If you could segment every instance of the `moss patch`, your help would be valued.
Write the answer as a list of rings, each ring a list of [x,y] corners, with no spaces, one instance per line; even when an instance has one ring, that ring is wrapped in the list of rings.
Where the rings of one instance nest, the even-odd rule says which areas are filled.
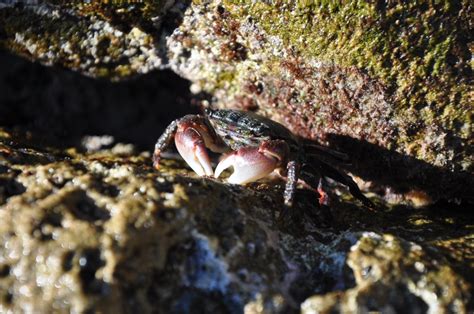
[[[405,4],[397,3],[385,4],[378,2],[355,1],[347,4],[333,4],[329,2],[297,1],[293,2],[277,1],[270,4],[262,2],[226,0],[224,4],[227,10],[239,20],[249,16],[260,24],[268,34],[279,37],[285,46],[304,59],[315,59],[347,67],[356,66],[382,82],[395,104],[395,119],[400,125],[400,132],[397,141],[404,151],[419,158],[441,165],[446,164],[447,156],[442,160],[436,159],[440,151],[435,147],[426,148],[424,141],[426,136],[430,135],[429,126],[436,125],[436,136],[440,137],[444,132],[449,133],[448,138],[437,138],[436,142],[448,141],[447,146],[455,146],[456,139],[467,140],[471,139],[472,109],[472,87],[469,82],[472,75],[469,41],[469,20],[473,10],[468,2],[447,2],[433,3],[426,1]]]

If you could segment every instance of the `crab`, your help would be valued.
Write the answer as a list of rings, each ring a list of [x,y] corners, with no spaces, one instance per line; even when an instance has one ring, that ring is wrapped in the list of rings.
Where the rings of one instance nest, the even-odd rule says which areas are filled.
[[[329,199],[324,190],[326,178],[330,178],[348,187],[351,194],[369,208],[373,208],[372,202],[362,194],[358,186],[349,175],[339,171],[327,162],[328,158],[347,162],[347,155],[313,143],[307,143],[297,137],[282,124],[254,113],[236,110],[217,110],[206,108],[203,115],[188,115],[173,121],[159,138],[156,143],[153,155],[153,164],[155,168],[159,169],[161,154],[171,143],[173,139],[180,155],[199,176],[213,176],[217,179],[225,169],[233,167],[233,172],[226,181],[233,184],[244,184],[256,181],[275,173],[286,180],[285,190],[283,196],[284,204],[289,207],[293,205],[295,193],[298,184],[318,192],[320,205],[328,205]],[[225,154],[213,172],[211,160],[208,153],[208,149],[215,153]]]

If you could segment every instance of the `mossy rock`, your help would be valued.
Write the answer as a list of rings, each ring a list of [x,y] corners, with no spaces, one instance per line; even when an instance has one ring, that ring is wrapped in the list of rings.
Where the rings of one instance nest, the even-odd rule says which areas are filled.
[[[297,1],[293,2],[277,1],[272,3],[248,1],[197,1],[188,10],[183,22],[168,42],[171,66],[176,71],[194,82],[193,90],[209,92],[215,96],[214,106],[253,110],[284,123],[298,135],[338,147],[353,157],[354,163],[349,170],[377,186],[391,186],[402,198],[409,199],[408,194],[421,189],[433,199],[445,198],[450,199],[459,198],[470,199],[474,188],[472,156],[472,116],[473,108],[472,71],[470,62],[469,25],[472,8],[467,2],[420,3],[414,4],[393,3],[385,5],[363,1],[335,5],[325,2]]]
[[[298,135],[344,150],[352,157],[354,163],[346,168],[364,181],[373,182],[371,190],[386,191],[385,199],[400,198],[407,202],[427,203],[440,199],[472,201],[474,186],[472,156],[472,122],[473,102],[471,52],[469,39],[472,8],[468,2],[432,2],[382,4],[378,2],[359,1],[338,5],[327,2],[300,1],[292,2],[229,1],[152,1],[132,4],[114,3],[66,4],[46,1],[39,4],[11,4],[0,7],[0,41],[6,48],[44,63],[61,65],[91,76],[117,80],[168,67],[192,82],[191,91],[212,94],[211,106],[255,110],[283,123]],[[426,195],[425,201],[411,195]]]

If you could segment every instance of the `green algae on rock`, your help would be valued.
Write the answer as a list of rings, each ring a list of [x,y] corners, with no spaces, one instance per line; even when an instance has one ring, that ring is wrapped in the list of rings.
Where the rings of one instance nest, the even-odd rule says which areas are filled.
[[[119,145],[112,149],[91,148],[89,153],[47,147],[41,141],[0,129],[0,311],[97,311],[184,312],[196,309],[211,312],[287,313],[301,309],[308,312],[345,308],[377,311],[400,309],[400,295],[405,305],[421,310],[444,310],[471,311],[474,279],[473,218],[469,208],[447,203],[442,211],[432,206],[425,210],[408,206],[381,206],[377,212],[364,211],[352,203],[350,197],[341,189],[330,208],[318,208],[315,198],[301,191],[292,213],[280,226],[275,219],[281,209],[281,182],[260,182],[243,188],[196,176],[180,162],[167,161],[159,174],[151,166],[150,157]],[[212,92],[217,106],[257,110],[282,122],[304,137],[330,142],[332,133],[359,140],[348,150],[355,156],[367,156],[365,163],[373,172],[383,172],[399,181],[419,180],[421,188],[438,183],[437,197],[454,194],[453,189],[468,191],[472,181],[450,180],[457,170],[473,171],[468,149],[472,141],[469,75],[463,36],[471,7],[466,4],[388,4],[361,2],[339,5],[286,4],[280,11],[268,3],[196,1],[190,6],[181,26],[167,39],[158,34],[165,23],[148,21],[168,10],[184,11],[185,7],[161,7],[165,2],[146,2],[128,11],[125,6],[76,5],[49,1],[41,5],[0,5],[0,40],[4,47],[48,64],[58,64],[97,77],[119,79],[160,67],[167,61],[173,70],[194,82],[191,90]],[[65,37],[87,42],[90,34],[94,40],[89,47],[60,45]],[[427,177],[421,162],[447,170]],[[397,151],[400,155],[382,154],[387,164],[372,163],[382,149]],[[410,195],[419,201],[429,197],[422,192]],[[407,155],[420,159],[407,164]],[[92,110],[100,119],[108,115]],[[129,46],[137,51],[125,54]],[[34,24],[41,16],[46,22]],[[399,26],[403,36],[395,36]]]
[[[474,184],[472,177],[472,159],[468,147],[472,146],[472,72],[469,62],[469,47],[467,39],[470,12],[472,8],[467,2],[436,4],[425,2],[417,4],[380,4],[360,1],[337,5],[310,2],[196,1],[188,10],[181,25],[168,40],[170,64],[174,70],[192,81],[194,92],[203,90],[214,94],[216,106],[255,110],[283,123],[301,136],[340,146],[340,141],[331,139],[335,136],[357,140],[343,149],[358,152],[354,157],[358,163],[392,168],[404,174],[403,187],[397,187],[398,193],[405,193],[422,182],[437,182],[437,187],[430,187],[427,191],[431,198],[469,198]],[[385,151],[381,159],[359,148],[365,143],[374,145]],[[382,184],[388,178],[375,178],[377,170],[364,176]],[[363,172],[355,166],[352,170],[356,173]],[[393,159],[401,159],[400,164],[392,163]],[[445,194],[446,187],[452,188]],[[462,187],[457,192],[455,186]]]
[[[21,5],[15,1],[0,7],[0,43],[6,48],[47,64],[58,64],[92,76],[116,80],[167,67],[191,81],[193,92],[204,91],[214,96],[212,105],[254,110],[281,122],[301,136],[337,146],[342,143],[332,139],[333,135],[357,140],[343,149],[357,152],[352,172],[379,185],[393,186],[400,183],[405,185],[394,189],[403,197],[415,187],[436,177],[437,184],[425,191],[433,201],[443,196],[449,199],[469,198],[469,191],[474,185],[472,160],[469,148],[472,144],[472,70],[470,62],[469,24],[472,8],[467,1],[434,3],[424,1],[417,3],[388,3],[359,1],[337,5],[324,2],[302,1],[255,2],[251,1],[207,1],[146,1],[132,4],[70,3],[66,4],[53,1]],[[359,169],[358,164],[378,164],[380,168],[392,168],[403,173],[404,181],[389,182],[378,173]],[[375,145],[388,153],[378,160],[359,148],[366,143]],[[400,164],[392,163],[397,154],[407,157]],[[426,167],[420,167],[418,161],[426,163]],[[466,187],[457,192],[455,186]]]
[[[255,3],[248,1],[224,1],[227,9],[239,19],[251,17],[271,36],[276,36],[282,40],[284,47],[288,47],[304,60],[314,60],[333,63],[343,67],[356,67],[367,72],[371,78],[381,81],[392,101],[394,114],[392,118],[398,125],[397,143],[401,150],[436,165],[472,171],[472,165],[466,168],[462,160],[466,158],[455,154],[463,148],[451,142],[457,138],[467,141],[471,139],[473,89],[470,80],[472,73],[470,62],[471,55],[468,38],[469,24],[472,8],[467,1],[434,3],[424,1],[414,4],[391,3],[385,5],[363,1],[356,1],[345,4],[317,4],[311,1],[293,2],[277,1],[271,5],[264,2]],[[344,119],[344,124],[358,126],[348,119]],[[427,136],[432,143],[426,144]],[[449,165],[453,160],[459,164]],[[380,137],[386,136],[381,132]]]

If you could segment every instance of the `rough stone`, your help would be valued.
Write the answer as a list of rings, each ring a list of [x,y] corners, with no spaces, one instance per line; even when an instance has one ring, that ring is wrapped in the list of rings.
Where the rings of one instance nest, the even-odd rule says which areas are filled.
[[[347,259],[347,264],[354,272],[356,287],[343,291],[334,292],[321,296],[314,296],[306,300],[302,305],[302,313],[362,312],[376,311],[393,313],[409,311],[411,313],[436,313],[445,312],[468,313],[468,308],[463,301],[469,298],[466,282],[457,277],[444,259],[416,244],[400,240],[390,235],[381,235],[373,233],[365,233],[359,238],[357,243],[352,247]]]
[[[349,153],[355,162],[347,169],[381,190],[385,187],[391,187],[382,193],[387,200],[397,198],[414,205],[417,201],[410,196],[421,190],[432,200],[462,198],[472,200],[474,185],[472,162],[472,88],[467,35],[472,7],[467,2],[435,4],[423,2],[416,5],[395,3],[384,5],[362,1],[338,5],[307,2],[197,1],[187,10],[181,25],[168,40],[170,66],[178,73],[192,81],[194,91],[206,91],[215,96],[214,106],[255,110],[285,124],[298,135],[332,145]]]
[[[474,256],[472,198],[474,187],[472,171],[472,80],[470,32],[472,5],[466,2],[389,3],[358,1],[344,4],[314,3],[310,1],[175,1],[111,2],[9,1],[0,3],[0,46],[42,64],[64,67],[75,72],[31,63],[0,53],[0,312],[98,312],[235,313],[398,312],[410,309],[415,313],[451,312],[468,313],[473,312]],[[187,105],[192,102],[223,108],[237,108],[256,111],[283,123],[299,135],[350,153],[353,163],[342,167],[354,174],[358,184],[377,204],[376,212],[361,207],[342,186],[330,182],[331,205],[319,207],[313,191],[298,189],[294,208],[282,217],[283,182],[271,179],[240,187],[209,178],[199,178],[171,153],[165,156],[160,173],[152,168],[149,151],[167,122],[197,109]]]
[[[271,180],[245,186],[231,185],[212,179],[196,177],[182,162],[165,159],[160,173],[154,170],[148,153],[138,154],[121,150],[121,154],[114,153],[114,147],[81,154],[76,150],[34,145],[36,138],[2,128],[0,135],[0,179],[2,183],[0,211],[0,309],[3,313],[33,310],[42,312],[61,311],[167,312],[286,313],[302,310],[309,313],[326,309],[379,310],[400,309],[403,304],[414,309],[466,312],[472,305],[473,256],[469,230],[473,217],[466,214],[443,219],[444,211],[433,214],[433,210],[395,209],[391,212],[374,212],[358,208],[342,189],[331,208],[319,208],[314,194],[299,192],[297,205],[283,220],[277,219],[282,212],[282,182]],[[451,240],[458,243],[456,248],[447,245]]]
[[[163,43],[167,32],[166,28],[176,23],[186,6],[185,2],[169,0],[171,1],[154,1],[129,4],[122,3],[112,4],[93,2],[29,1],[31,2],[15,1],[0,5],[0,27],[2,35],[2,45],[20,54],[43,63],[64,66],[93,77],[105,77],[109,79],[116,80],[162,68],[165,49]]]
[[[425,1],[415,4],[390,3],[385,5],[363,1],[339,5],[301,1],[291,2],[207,1],[168,1],[102,4],[98,3],[65,3],[53,1],[10,1],[0,7],[0,42],[6,48],[44,63],[64,66],[91,76],[117,80],[168,67],[192,82],[191,91],[212,94],[211,106],[255,110],[285,124],[299,135],[350,152],[355,162],[346,168],[365,181],[372,190],[378,190],[387,201],[398,199],[410,204],[427,203],[443,198],[453,200],[462,199],[471,201],[474,188],[472,153],[472,74],[469,37],[472,6],[468,1],[435,3]],[[422,200],[412,195],[426,195]]]

